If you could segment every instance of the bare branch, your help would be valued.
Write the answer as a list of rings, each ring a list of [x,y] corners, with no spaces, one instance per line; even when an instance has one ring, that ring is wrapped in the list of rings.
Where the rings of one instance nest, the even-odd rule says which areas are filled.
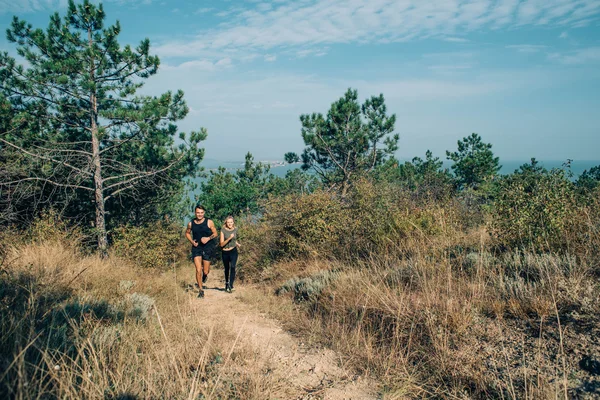
[[[53,152],[66,153],[75,153],[82,154],[86,156],[92,157],[94,155],[90,152],[88,152],[83,150],[69,149],[49,148],[36,145],[31,146],[49,153]]]
[[[123,185],[127,185],[116,190],[105,198],[105,201],[112,197],[124,190],[129,188],[138,181],[142,179],[151,177],[157,175],[170,169],[179,163],[182,159],[184,155],[182,154],[179,158],[170,164],[160,169],[155,171],[141,172],[131,178],[127,179],[127,180],[115,183],[104,188],[107,192],[112,189]]]
[[[58,164],[63,165],[76,171],[84,175],[93,176],[92,172],[83,170],[67,163],[63,161],[58,160],[30,152],[21,147],[14,144],[4,139],[0,138],[0,142],[2,142],[9,146],[13,147],[13,148],[17,149],[23,153],[33,157],[53,162]]]
[[[30,181],[37,181],[51,184],[58,187],[64,187],[68,188],[88,190],[93,192],[94,190],[93,188],[72,184],[64,184],[53,181],[49,179],[36,177],[32,177],[28,178],[24,178],[9,182],[0,182],[0,186],[8,186],[25,182]]]

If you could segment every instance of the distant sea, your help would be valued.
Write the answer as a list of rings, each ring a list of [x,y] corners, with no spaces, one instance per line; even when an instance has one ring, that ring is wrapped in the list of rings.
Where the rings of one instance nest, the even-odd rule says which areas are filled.
[[[215,170],[219,167],[225,168],[231,172],[244,167],[244,161],[225,161],[210,159],[205,159],[201,164],[205,169],[205,171]],[[270,172],[279,177],[284,177],[288,171],[296,168],[300,168],[300,164],[286,164],[282,161],[276,160],[271,161],[255,161],[266,163],[271,165]],[[600,160],[572,160],[570,166],[574,180],[587,169],[600,165]],[[500,174],[508,174],[512,173],[525,163],[529,164],[531,160],[510,160],[504,161],[500,160],[501,167]],[[547,169],[558,168],[564,168],[565,160],[537,160],[541,166]],[[450,161],[444,161],[444,168],[450,168],[452,164]],[[410,160],[400,160],[402,163]]]

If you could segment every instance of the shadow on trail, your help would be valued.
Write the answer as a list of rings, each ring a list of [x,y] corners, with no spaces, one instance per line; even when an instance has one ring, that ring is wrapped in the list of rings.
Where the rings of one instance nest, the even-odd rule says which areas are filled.
[[[84,323],[90,322],[108,325],[122,322],[125,317],[135,316],[135,311],[116,307],[103,300],[84,300],[76,297],[73,289],[56,274],[47,273],[42,269],[31,271],[8,271],[0,276],[0,398],[55,398],[58,394],[58,375],[49,372],[60,363],[76,363],[81,352],[77,345],[77,338],[85,337],[83,330]],[[128,397],[113,397],[116,398],[134,398]]]

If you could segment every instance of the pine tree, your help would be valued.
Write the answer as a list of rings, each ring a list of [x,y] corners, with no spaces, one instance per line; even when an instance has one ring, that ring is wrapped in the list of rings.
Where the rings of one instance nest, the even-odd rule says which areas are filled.
[[[455,162],[451,167],[455,174],[458,182],[461,187],[477,186],[491,179],[496,176],[501,167],[499,164],[499,158],[495,157],[491,149],[492,145],[488,143],[483,143],[481,137],[476,132],[458,142],[458,151],[454,152],[446,151],[448,159]]]
[[[368,172],[380,165],[397,150],[398,134],[392,134],[396,119],[395,115],[388,116],[383,95],[373,96],[361,106],[358,101],[358,95],[356,90],[348,89],[344,96],[332,104],[326,117],[319,113],[314,113],[310,115],[301,115],[302,135],[306,147],[302,155],[303,170],[312,169],[319,175],[325,184],[340,187],[342,196],[345,196],[353,178],[362,173]],[[288,153],[286,159],[295,159],[293,154]]]
[[[27,67],[20,65],[6,53],[0,54],[0,87],[3,104],[10,104],[12,118],[0,134],[0,151],[18,153],[35,165],[29,170],[34,176],[21,177],[1,183],[5,190],[28,184],[46,184],[86,194],[93,204],[95,217],[94,221],[99,250],[104,253],[107,247],[106,206],[113,202],[119,205],[133,198],[143,201],[146,195],[159,193],[161,185],[180,185],[182,177],[195,175],[203,155],[199,143],[207,137],[204,129],[189,134],[179,133],[180,144],[176,145],[174,140],[178,130],[174,122],[185,117],[188,111],[182,91],[168,92],[156,97],[135,95],[146,79],[158,72],[159,58],[150,54],[150,41],[145,39],[136,47],[120,46],[117,39],[121,29],[119,22],[104,28],[105,14],[101,4],[97,6],[87,0],[78,5],[70,0],[64,19],[54,13],[46,30],[36,29],[15,17],[7,33],[8,41],[16,43],[18,54],[27,61]]]

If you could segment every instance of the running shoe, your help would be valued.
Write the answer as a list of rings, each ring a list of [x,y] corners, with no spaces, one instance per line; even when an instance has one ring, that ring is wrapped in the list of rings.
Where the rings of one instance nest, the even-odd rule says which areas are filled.
[[[204,291],[201,289],[198,294],[198,298],[204,298]]]

